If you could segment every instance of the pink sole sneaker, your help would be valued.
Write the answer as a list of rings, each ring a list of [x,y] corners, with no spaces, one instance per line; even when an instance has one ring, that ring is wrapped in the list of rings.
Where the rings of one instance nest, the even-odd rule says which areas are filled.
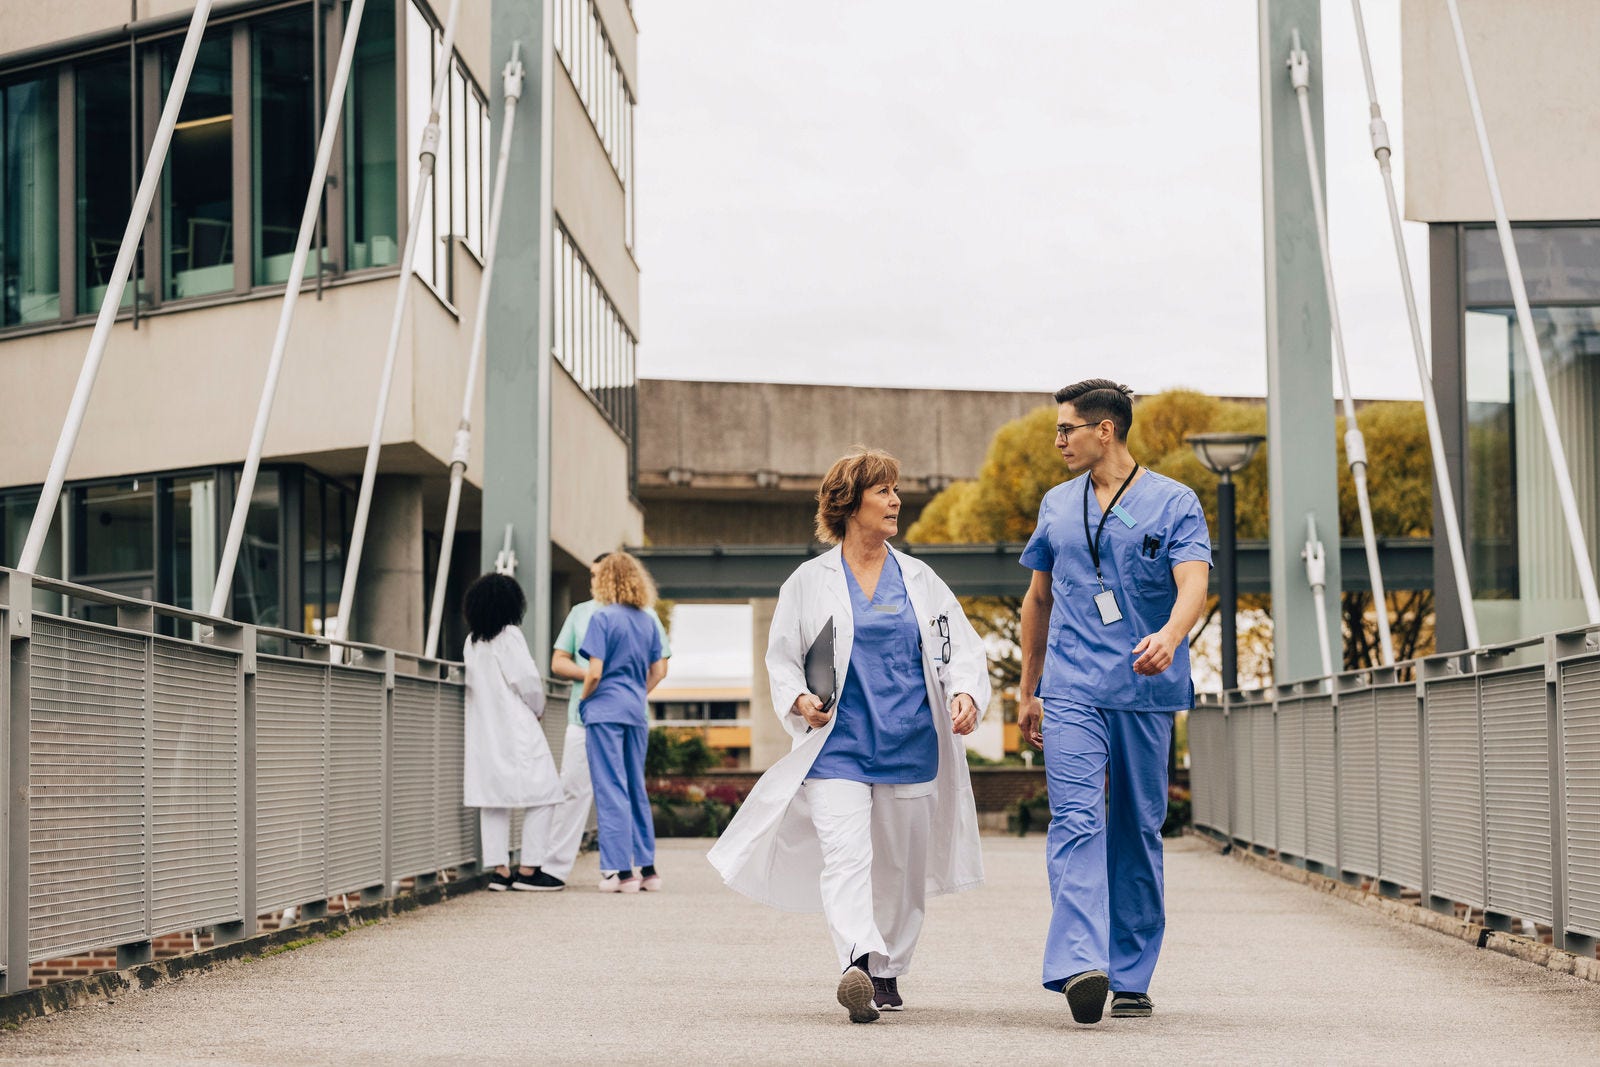
[[[662,878],[658,875],[651,875],[641,879],[640,891],[653,892],[661,891],[662,887]]]
[[[640,879],[636,877],[625,880],[620,879],[614,874],[600,878],[597,889],[603,893],[637,893],[641,890]]]

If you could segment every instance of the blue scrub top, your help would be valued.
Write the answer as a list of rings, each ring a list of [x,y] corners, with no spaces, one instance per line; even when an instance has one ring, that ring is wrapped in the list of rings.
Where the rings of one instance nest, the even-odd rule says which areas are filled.
[[[873,784],[912,784],[934,780],[938,767],[938,737],[928,699],[922,661],[920,631],[907,595],[899,565],[891,552],[886,561],[873,597],[868,598],[845,563],[844,567],[853,610],[854,638],[846,677],[835,713],[837,721],[808,773],[809,778],[840,779]]]
[[[1124,618],[1107,626],[1093,599],[1100,589],[1088,544],[1103,513],[1086,474],[1049,490],[1041,503],[1036,529],[1021,557],[1022,566],[1052,574],[1053,601],[1047,656],[1037,696],[1106,709],[1167,712],[1191,709],[1194,694],[1187,640],[1179,643],[1171,666],[1159,676],[1143,676],[1134,672],[1132,648],[1168,623],[1178,594],[1171,568],[1185,561],[1211,562],[1211,547],[1202,507],[1194,492],[1183,484],[1147,469],[1124,493],[1106,522],[1099,546],[1106,589],[1114,590]],[[1085,536],[1084,505],[1087,491],[1089,531]],[[1116,514],[1124,511],[1132,525]]]
[[[593,695],[579,705],[585,726],[599,723],[618,723],[643,727],[648,725],[646,679],[649,667],[662,658],[662,646],[652,612],[626,605],[614,604],[600,607],[591,618],[582,643],[581,653],[586,660],[601,659],[604,671]]]

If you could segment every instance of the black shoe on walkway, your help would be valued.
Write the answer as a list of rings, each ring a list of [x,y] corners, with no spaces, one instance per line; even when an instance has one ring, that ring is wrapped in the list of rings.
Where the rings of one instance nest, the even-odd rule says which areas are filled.
[[[845,970],[839,981],[836,994],[838,1002],[847,1009],[851,1023],[869,1023],[879,1019],[879,1011],[874,1005],[875,987],[873,979],[863,970],[853,965]]]
[[[546,892],[562,891],[566,886],[565,882],[540,870],[536,870],[532,873],[526,875],[519,872],[515,875],[512,884],[512,889],[519,891]]]
[[[904,1002],[897,988],[897,977],[882,978],[873,976],[872,981],[874,989],[873,1004],[881,1011],[900,1011],[904,1009]]]
[[[502,874],[497,870],[491,869],[487,886],[487,890],[498,892],[508,891],[512,886],[513,880],[510,873]]]
[[[1103,1016],[1109,985],[1108,975],[1104,971],[1092,970],[1080,973],[1068,979],[1063,988],[1063,992],[1075,1021],[1081,1024],[1097,1024]]]
[[[1153,1012],[1153,1002],[1147,994],[1133,992],[1113,992],[1110,1014],[1112,1018],[1135,1018],[1150,1017]]]

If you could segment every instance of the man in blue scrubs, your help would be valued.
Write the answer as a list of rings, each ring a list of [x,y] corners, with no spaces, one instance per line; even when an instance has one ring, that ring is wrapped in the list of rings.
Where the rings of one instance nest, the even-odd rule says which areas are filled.
[[[1046,846],[1052,913],[1044,955],[1043,984],[1065,995],[1076,1022],[1098,1023],[1110,991],[1113,1017],[1145,1017],[1153,1012],[1148,990],[1164,932],[1161,828],[1166,814],[1168,757],[1175,713],[1193,706],[1188,641],[1206,600],[1211,553],[1204,513],[1192,489],[1140,466],[1126,446],[1133,415],[1131,389],[1106,379],[1092,379],[1059,390],[1055,444],[1070,470],[1085,472],[1044,495],[1036,529],[1020,560],[1035,573],[1022,608],[1021,732],[1044,753],[1052,816]]]

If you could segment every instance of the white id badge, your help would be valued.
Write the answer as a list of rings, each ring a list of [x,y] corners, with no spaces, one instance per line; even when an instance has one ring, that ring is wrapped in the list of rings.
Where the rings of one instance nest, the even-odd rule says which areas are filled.
[[[1099,611],[1103,624],[1109,625],[1121,620],[1123,615],[1117,602],[1114,590],[1106,589],[1094,595],[1093,599]]]

